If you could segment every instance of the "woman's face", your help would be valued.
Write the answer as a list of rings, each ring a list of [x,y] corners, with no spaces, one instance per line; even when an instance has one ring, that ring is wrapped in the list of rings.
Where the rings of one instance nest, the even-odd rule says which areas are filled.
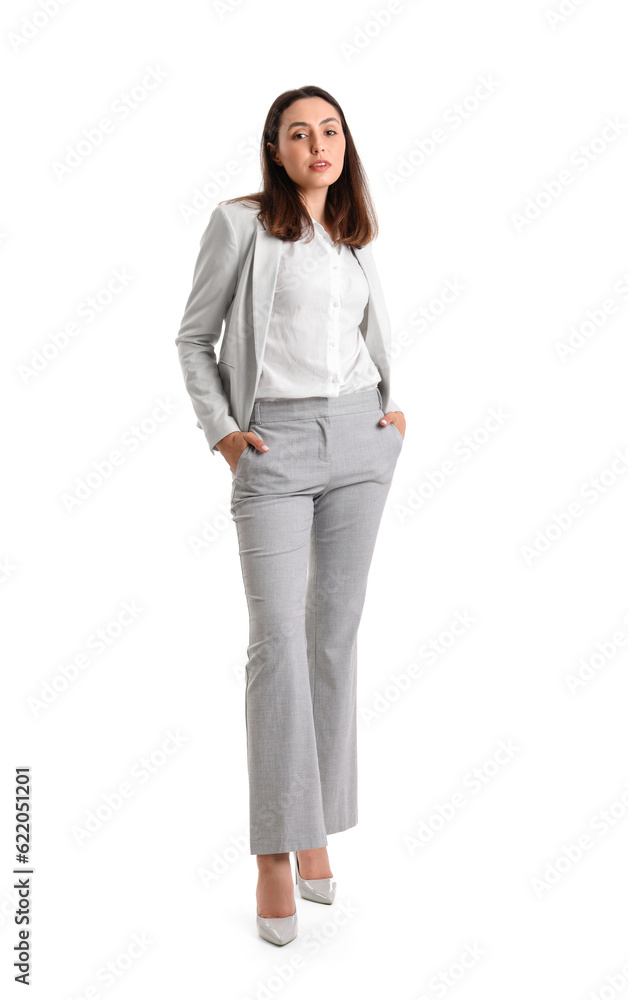
[[[268,144],[275,161],[283,166],[295,185],[304,191],[327,187],[338,179],[342,171],[346,144],[339,115],[335,107],[319,97],[298,99],[283,111],[278,131],[278,148],[273,151],[272,144]],[[317,169],[312,166],[322,161],[330,165]]]

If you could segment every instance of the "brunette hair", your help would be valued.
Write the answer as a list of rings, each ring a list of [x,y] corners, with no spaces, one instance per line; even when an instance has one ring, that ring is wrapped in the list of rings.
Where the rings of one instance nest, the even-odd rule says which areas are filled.
[[[338,241],[352,247],[361,248],[376,238],[378,232],[377,219],[369,191],[367,178],[341,107],[328,92],[316,86],[305,86],[283,92],[277,97],[269,109],[264,126],[260,149],[263,189],[258,192],[226,200],[226,203],[245,201],[258,208],[257,217],[272,236],[293,242],[301,238],[305,231],[314,237],[314,229],[300,192],[282,165],[276,164],[266,143],[272,143],[275,150],[278,146],[278,129],[283,112],[296,100],[309,97],[319,97],[334,106],[340,119],[346,145],[342,172],[337,180],[327,188],[326,209],[338,234]]]

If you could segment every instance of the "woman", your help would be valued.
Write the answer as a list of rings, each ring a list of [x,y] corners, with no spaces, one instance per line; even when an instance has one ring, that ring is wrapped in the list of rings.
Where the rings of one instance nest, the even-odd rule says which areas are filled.
[[[298,930],[289,852],[294,851],[296,881],[303,898],[330,904],[336,891],[327,853],[327,836],[357,824],[356,691],[356,639],[377,532],[405,432],[405,418],[389,395],[390,326],[369,244],[378,231],[364,173],[342,110],[331,95],[316,86],[281,93],[268,112],[262,142],[263,191],[217,205],[202,238],[191,291],[176,342],[188,392],[212,453],[221,452],[232,472],[231,514],[235,522],[249,617],[245,705],[250,801],[250,851],[258,856],[257,927],[261,936],[280,946],[295,938]],[[225,331],[218,360],[214,350],[225,320]]]

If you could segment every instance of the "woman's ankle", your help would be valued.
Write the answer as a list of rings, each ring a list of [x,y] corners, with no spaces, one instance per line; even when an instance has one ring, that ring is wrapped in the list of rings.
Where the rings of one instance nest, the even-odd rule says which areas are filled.
[[[276,869],[289,862],[290,855],[288,851],[283,853],[267,854],[260,854],[256,855],[258,871],[271,871]]]

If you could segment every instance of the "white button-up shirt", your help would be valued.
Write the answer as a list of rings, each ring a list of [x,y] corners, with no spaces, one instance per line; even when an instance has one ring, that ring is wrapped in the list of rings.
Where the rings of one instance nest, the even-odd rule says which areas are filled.
[[[319,222],[313,220],[315,235],[311,242],[305,242],[306,236],[295,242],[284,241],[279,265],[275,292],[264,349],[256,399],[272,399],[313,396],[335,396],[376,387],[382,377],[371,358],[359,325],[363,319],[369,296],[368,282],[360,264],[346,243],[334,247],[330,236]]]

